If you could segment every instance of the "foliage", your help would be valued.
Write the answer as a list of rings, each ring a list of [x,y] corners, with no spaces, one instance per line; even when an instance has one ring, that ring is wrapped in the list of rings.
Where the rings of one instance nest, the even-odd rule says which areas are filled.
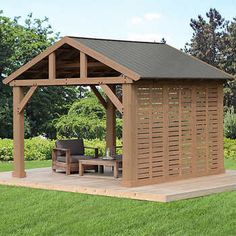
[[[24,64],[44,50],[49,46],[59,39],[59,34],[54,32],[46,17],[43,19],[33,18],[33,14],[29,14],[21,24],[22,20],[20,16],[13,19],[4,16],[2,11],[0,11],[0,92],[1,96],[0,105],[0,137],[5,138],[12,138],[12,92],[10,86],[3,85],[2,80],[8,75]],[[29,137],[45,134],[49,137],[55,138],[56,133],[51,121],[63,114],[66,114],[70,105],[78,96],[78,88],[60,87],[41,88],[35,93],[26,109],[26,119],[27,123],[26,136]]]
[[[236,140],[234,139],[225,138],[224,141],[224,156],[226,159],[235,160],[236,160]]]
[[[51,159],[51,152],[54,145],[54,142],[50,140],[40,137],[36,137],[34,138],[25,140],[25,160],[42,160]],[[13,141],[10,139],[0,139],[0,161],[8,161],[13,160]]]
[[[25,160],[47,160],[51,159],[51,153],[52,149],[55,145],[55,141],[43,138],[44,137],[36,137],[29,139],[25,139]],[[9,139],[0,139],[0,161],[12,161],[13,159],[13,140]],[[105,154],[105,147],[106,145],[104,140],[95,139],[93,140],[88,140],[84,139],[85,146],[91,147],[95,147],[99,149],[99,155],[101,156]],[[94,151],[90,149],[86,149],[86,155],[94,155]],[[122,145],[121,140],[117,140],[117,146],[121,146]]]
[[[55,126],[57,130],[58,137],[74,138],[78,137],[88,139],[97,139],[104,140],[105,136],[106,122],[105,111],[101,104],[100,104],[95,96],[91,93],[87,93],[87,97],[73,103],[69,110],[67,115],[62,116],[54,121]],[[121,138],[122,134],[122,123],[120,118],[116,118],[117,122],[116,128],[117,138]]]
[[[191,19],[190,25],[193,30],[193,34],[191,39],[189,43],[186,43],[184,51],[212,65],[224,70],[232,75],[236,76],[236,18],[230,21],[225,20],[221,15],[216,9],[210,9],[206,14],[206,20],[200,14],[197,19]],[[225,84],[225,98],[224,102],[225,106],[229,107],[233,106],[236,110],[236,82],[232,81]]]
[[[51,151],[55,144],[55,141],[46,139],[41,137],[36,137],[34,138],[25,140],[25,156],[26,160],[47,160],[51,159]],[[12,161],[13,159],[13,141],[10,139],[0,139],[0,161]],[[224,141],[224,154],[226,159],[236,160],[236,140],[234,139],[225,138]],[[99,150],[99,155],[101,156],[105,154],[105,140],[101,140],[97,139],[90,140],[84,139],[85,146],[93,147],[97,147]],[[86,152],[87,155],[94,155],[93,150],[88,149]],[[116,141],[116,145],[118,146],[122,146],[122,141],[118,139]],[[118,150],[118,153],[121,153],[121,150]]]
[[[227,138],[236,139],[236,114],[234,112],[234,108],[232,107],[226,111],[224,117],[224,136]]]
[[[226,23],[224,19],[216,9],[211,9],[205,14],[208,19],[208,23],[201,15],[198,15],[198,19],[191,19],[190,25],[194,32],[189,44],[188,42],[185,46],[185,51],[212,65],[218,65],[219,60],[221,55],[222,38],[224,34],[224,31],[226,27]]]

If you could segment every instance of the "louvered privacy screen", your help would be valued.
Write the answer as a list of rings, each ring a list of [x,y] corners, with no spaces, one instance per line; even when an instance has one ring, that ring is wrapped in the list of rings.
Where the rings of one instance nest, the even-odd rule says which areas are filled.
[[[214,174],[224,172],[223,159],[223,93],[222,82],[211,81],[197,82],[188,82],[184,81],[172,82],[160,82],[156,81],[144,82],[139,81],[135,86],[137,106],[136,111],[136,143],[136,153],[137,161],[136,165],[137,171],[136,177],[137,184],[151,183],[155,183],[184,178]]]

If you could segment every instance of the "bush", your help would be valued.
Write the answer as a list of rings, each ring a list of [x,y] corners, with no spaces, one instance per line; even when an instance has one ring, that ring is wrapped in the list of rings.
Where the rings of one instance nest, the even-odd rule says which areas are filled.
[[[35,138],[25,140],[25,160],[44,160],[51,159],[51,152],[55,142],[41,137],[33,137]],[[13,140],[9,139],[0,139],[0,161],[9,161],[13,160]]]
[[[227,159],[236,160],[236,140],[234,139],[225,138],[224,141],[224,157]]]
[[[55,141],[47,139],[40,137],[33,137],[35,138],[27,139],[25,141],[25,160],[46,160],[51,159],[51,153],[53,148],[55,144]],[[13,159],[13,140],[9,139],[0,139],[0,161],[12,161]],[[93,139],[95,140],[88,140],[84,139],[85,146],[92,147],[97,147],[99,150],[99,155],[101,156],[105,154],[105,140]],[[94,151],[90,149],[86,149],[86,155],[94,155]],[[121,140],[117,140],[117,146],[121,146]],[[121,150],[119,150],[120,154]]]
[[[234,112],[233,106],[232,108],[226,111],[224,118],[224,134],[226,138],[236,139],[236,114]]]

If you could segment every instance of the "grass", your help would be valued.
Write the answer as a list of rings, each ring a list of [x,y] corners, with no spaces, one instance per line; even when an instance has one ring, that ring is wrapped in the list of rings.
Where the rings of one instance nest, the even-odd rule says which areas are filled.
[[[108,235],[194,235],[236,235],[236,191],[229,192],[187,200],[168,203],[158,203],[106,197],[64,192],[40,190],[27,188],[3,186],[0,186],[0,235]],[[50,161],[39,161],[25,164],[27,168],[50,166]],[[236,169],[236,161],[226,160],[225,164],[227,168]],[[10,166],[0,163],[0,171],[9,170]]]
[[[0,186],[0,235],[107,235],[202,235],[236,235],[236,192],[228,192],[194,199],[168,203],[158,203],[114,198],[62,192],[31,189],[27,188]]]
[[[44,160],[42,161],[25,161],[25,165],[26,169],[40,168],[45,167],[50,167],[51,165],[51,160]],[[11,162],[0,162],[0,172],[9,171],[11,171],[13,167],[13,163]],[[227,159],[225,159],[225,168],[228,169],[236,169],[236,161]]]
[[[51,165],[51,160],[45,160],[43,161],[25,161],[25,165],[26,169],[40,168],[45,167],[50,167]],[[9,171],[11,171],[13,168],[13,163],[11,162],[0,162],[0,172]]]
[[[225,163],[224,161],[225,167],[227,169],[236,169],[236,161],[235,160],[225,159]]]

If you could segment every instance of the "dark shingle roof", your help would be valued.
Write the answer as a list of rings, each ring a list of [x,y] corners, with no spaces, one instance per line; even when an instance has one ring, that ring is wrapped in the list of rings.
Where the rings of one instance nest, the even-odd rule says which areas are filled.
[[[207,79],[232,79],[231,76],[209,65],[166,44],[158,43],[116,40],[74,37],[70,37],[75,40],[100,53],[118,63],[139,74],[141,78],[172,78]]]

